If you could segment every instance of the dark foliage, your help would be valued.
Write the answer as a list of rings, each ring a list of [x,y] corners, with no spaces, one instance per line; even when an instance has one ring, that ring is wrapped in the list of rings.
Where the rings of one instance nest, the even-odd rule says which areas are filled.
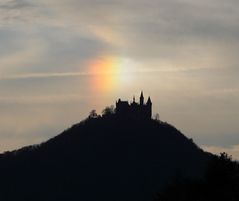
[[[115,114],[115,109],[113,105],[111,106],[107,106],[104,110],[103,108],[102,115],[103,116],[113,116],[111,115]]]
[[[195,180],[180,182],[176,182],[170,185],[158,196],[158,201],[193,201],[191,200],[200,201],[235,201],[239,200],[239,163],[231,159],[226,153],[223,153],[219,156],[214,156],[211,160],[207,169],[205,178],[200,180]]]
[[[80,123],[65,131],[61,134],[40,145],[27,147],[12,152],[8,152],[0,155],[0,200],[7,201],[90,201],[115,201],[130,200],[145,201],[153,200],[155,195],[160,189],[174,180],[188,178],[202,178],[205,172],[205,168],[211,155],[202,151],[192,141],[188,139],[179,131],[168,124],[153,120],[120,119],[111,112],[101,117],[97,116],[96,112],[92,110],[91,117]]]

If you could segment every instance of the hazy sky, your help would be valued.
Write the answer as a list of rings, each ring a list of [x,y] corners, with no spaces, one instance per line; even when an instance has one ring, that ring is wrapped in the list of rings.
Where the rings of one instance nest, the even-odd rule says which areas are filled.
[[[96,109],[100,114],[104,106],[114,104],[117,98],[132,99],[133,95],[139,96],[140,90],[144,90],[146,96],[151,95],[154,113],[159,113],[162,120],[171,123],[201,146],[214,152],[226,151],[239,159],[239,61],[238,57],[239,45],[239,0],[129,0],[0,0],[0,6],[0,151],[12,150],[22,146],[42,142],[54,136],[73,124],[78,122],[86,117],[91,109]]]

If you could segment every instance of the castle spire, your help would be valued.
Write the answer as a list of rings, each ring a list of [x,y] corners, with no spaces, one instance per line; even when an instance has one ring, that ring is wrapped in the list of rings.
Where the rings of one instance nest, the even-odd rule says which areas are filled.
[[[143,105],[144,104],[144,100],[143,91],[141,91],[140,100],[140,105]]]
[[[147,104],[152,104],[152,102],[150,97],[149,95],[147,102]]]

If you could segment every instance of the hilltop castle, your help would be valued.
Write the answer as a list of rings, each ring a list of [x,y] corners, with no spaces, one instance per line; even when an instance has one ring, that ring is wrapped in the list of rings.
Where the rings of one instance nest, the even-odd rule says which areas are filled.
[[[146,103],[144,103],[144,99],[143,92],[141,92],[139,103],[135,102],[135,97],[133,98],[133,102],[129,103],[128,101],[121,101],[121,99],[119,99],[116,103],[116,114],[119,116],[123,117],[127,117],[139,119],[151,119],[152,115],[152,103],[150,97],[148,97],[148,99]]]

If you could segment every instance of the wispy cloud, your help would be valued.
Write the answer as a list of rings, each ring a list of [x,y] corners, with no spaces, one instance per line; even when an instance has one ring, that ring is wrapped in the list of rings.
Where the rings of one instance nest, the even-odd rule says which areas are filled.
[[[20,9],[31,8],[37,6],[32,2],[34,1],[20,0],[2,0],[0,3],[0,9],[8,9],[10,10],[14,9],[15,10]]]
[[[67,96],[63,94],[42,95],[35,96],[31,95],[19,96],[21,95],[15,96],[1,96],[0,99],[0,103],[3,104],[3,103],[6,104],[28,104],[32,106],[39,104],[62,103],[75,102],[79,102],[84,99],[79,95],[81,94],[74,94],[68,93]]]
[[[30,73],[22,74],[8,75],[4,76],[2,75],[1,74],[0,79],[22,79],[39,78],[43,78],[60,77],[76,77],[81,76],[92,75],[92,73],[82,72],[67,72],[65,73]]]
[[[28,0],[4,0],[0,2],[0,9],[1,13],[0,20],[0,26],[6,26],[6,25],[10,26],[11,24],[15,24],[16,26],[16,23],[22,22],[26,23],[27,22],[33,22],[38,18],[39,18],[43,17],[42,12],[42,5],[34,1]]]

